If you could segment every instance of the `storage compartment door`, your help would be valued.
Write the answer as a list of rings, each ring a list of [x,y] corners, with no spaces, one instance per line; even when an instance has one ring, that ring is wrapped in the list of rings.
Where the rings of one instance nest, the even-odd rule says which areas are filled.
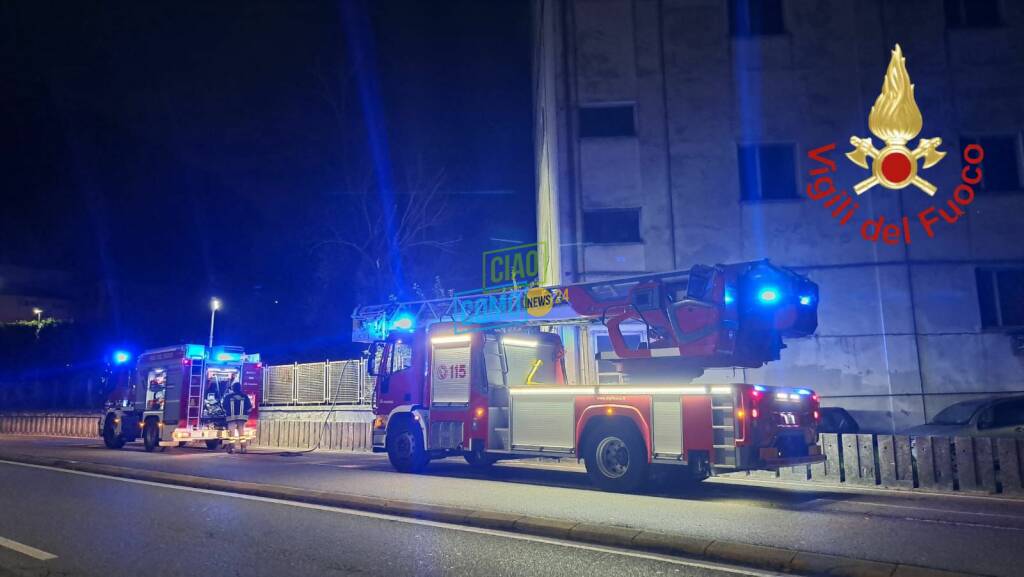
[[[471,347],[467,344],[463,346],[446,344],[434,346],[432,358],[431,383],[432,405],[464,405],[469,404],[471,376]]]

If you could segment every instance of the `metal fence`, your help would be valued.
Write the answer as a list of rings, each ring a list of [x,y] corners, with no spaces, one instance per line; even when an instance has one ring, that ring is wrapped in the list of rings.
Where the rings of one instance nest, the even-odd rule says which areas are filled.
[[[755,477],[770,476],[789,481],[817,481],[847,485],[874,486],[898,489],[999,494],[1024,498],[1024,469],[1024,439],[1006,438],[920,436],[860,434],[821,434],[820,439],[826,462],[814,465],[783,468],[778,473],[754,472],[748,474]]]
[[[367,374],[367,363],[365,359],[267,366],[264,369],[263,405],[339,405],[362,406],[370,404],[373,387],[373,378]]]

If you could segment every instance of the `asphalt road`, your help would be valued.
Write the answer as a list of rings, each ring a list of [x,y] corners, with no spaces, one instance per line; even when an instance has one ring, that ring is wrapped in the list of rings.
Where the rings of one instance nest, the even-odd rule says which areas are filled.
[[[558,518],[609,525],[618,525],[699,537],[775,546],[865,559],[903,563],[974,573],[1012,577],[1024,563],[1024,501],[964,496],[940,496],[874,491],[860,491],[811,486],[708,482],[691,491],[656,491],[639,495],[616,495],[593,490],[580,467],[501,463],[488,472],[478,472],[456,460],[432,463],[427,475],[404,475],[393,472],[383,456],[368,454],[318,453],[287,457],[269,453],[231,456],[199,449],[172,449],[164,453],[147,453],[132,445],[118,452],[105,449],[97,440],[10,438],[0,439],[0,454],[28,454],[236,480],[259,482],[344,493]]]
[[[609,549],[327,508],[179,488],[37,467],[0,463],[0,575],[133,575],[164,576],[197,575],[273,577],[296,575],[421,576],[502,575],[621,576],[671,575],[701,577],[768,576],[772,573],[683,561]]]

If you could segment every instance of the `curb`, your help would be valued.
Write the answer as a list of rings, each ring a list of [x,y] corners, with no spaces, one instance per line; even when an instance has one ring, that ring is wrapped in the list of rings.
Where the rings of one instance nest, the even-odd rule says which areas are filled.
[[[506,531],[690,558],[702,559],[803,575],[819,575],[831,577],[982,577],[977,575],[911,565],[874,561],[774,547],[727,541],[706,539],[624,527],[585,523],[549,518],[435,505],[240,481],[234,481],[102,464],[32,456],[0,454],[0,460],[173,485],[306,503]]]

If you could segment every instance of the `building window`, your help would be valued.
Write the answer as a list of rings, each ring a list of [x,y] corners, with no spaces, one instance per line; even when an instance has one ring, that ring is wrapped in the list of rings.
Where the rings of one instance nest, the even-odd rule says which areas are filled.
[[[635,118],[635,108],[633,104],[619,104],[615,105],[601,105],[580,107],[578,112],[579,116],[579,137],[631,137],[636,135]]]
[[[947,27],[955,29],[960,28],[986,28],[999,26],[1002,22],[999,11],[998,0],[945,0],[945,10]]]
[[[743,37],[785,34],[782,0],[729,0],[729,11],[730,33],[734,36]]]
[[[1019,327],[1024,325],[1024,268],[1006,269],[988,269],[980,268],[976,270],[976,276],[982,325],[983,328]]]
[[[962,148],[970,144],[978,144],[984,149],[984,158],[981,164],[982,174],[982,181],[975,187],[980,190],[993,191],[1021,191],[1020,173],[1019,148],[1017,136],[1011,135],[1000,135],[1002,136],[961,137],[961,144]]]
[[[640,209],[616,209],[614,210],[601,210],[585,211],[584,216],[584,242],[596,244],[642,243],[640,232]]]
[[[796,182],[795,153],[795,146],[790,144],[772,144],[768,145],[739,145],[738,152],[741,198],[745,201],[753,201],[791,199],[799,198]]]

